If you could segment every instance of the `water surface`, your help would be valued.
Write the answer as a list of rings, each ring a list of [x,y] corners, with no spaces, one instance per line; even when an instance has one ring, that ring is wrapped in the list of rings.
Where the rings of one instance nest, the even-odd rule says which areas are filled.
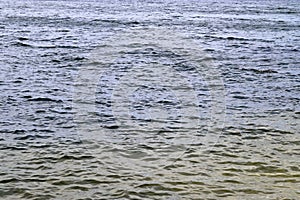
[[[269,1],[143,1],[138,3],[129,1],[8,1],[0,0],[0,108],[1,160],[0,199],[235,199],[297,199],[300,195],[300,135],[300,64],[299,60],[300,30],[300,3],[292,0],[282,1],[273,0]],[[92,52],[108,53],[108,47],[103,46],[108,39],[132,29],[146,30],[150,27],[167,29],[181,34],[188,40],[193,40],[206,55],[214,60],[212,66],[218,70],[223,83],[225,118],[222,132],[209,143],[201,142],[202,133],[209,133],[206,126],[211,118],[212,94],[203,74],[195,73],[188,63],[183,63],[182,57],[172,51],[153,47],[147,48],[140,44],[140,50],[124,52],[96,82],[95,103],[95,112],[81,117],[73,107],[90,103],[87,98],[78,103],[73,100],[78,92],[77,85],[85,83],[78,78],[87,66],[100,66],[91,59]],[[199,128],[180,130],[184,125],[182,110],[188,109],[176,95],[176,87],[160,87],[152,83],[151,67],[154,63],[176,69],[177,73],[194,81],[190,82],[194,89],[181,90],[182,94],[188,91],[195,92],[199,102],[200,123]],[[133,65],[140,71],[132,74],[142,73],[146,84],[130,95],[129,110],[131,120],[139,124],[139,129],[116,125],[116,116],[123,117],[125,112],[122,108],[111,111],[111,94],[121,79],[123,89],[127,79],[132,82],[132,77],[123,79]],[[105,139],[81,128],[83,123],[95,128],[101,126],[106,134]],[[163,109],[170,118],[154,118],[148,114],[155,105]],[[158,125],[169,124],[163,131],[151,131],[147,125],[155,119]],[[175,76],[170,76],[169,81],[179,79]],[[143,42],[151,42],[150,38],[144,38]]]

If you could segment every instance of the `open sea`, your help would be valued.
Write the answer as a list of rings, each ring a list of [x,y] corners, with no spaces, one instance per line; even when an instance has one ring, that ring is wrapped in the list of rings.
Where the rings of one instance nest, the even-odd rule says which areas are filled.
[[[247,200],[300,200],[300,0],[142,0],[138,1],[86,0],[0,0],[0,200],[34,199],[39,200],[101,200],[129,199],[140,200],[198,200],[202,199]]]

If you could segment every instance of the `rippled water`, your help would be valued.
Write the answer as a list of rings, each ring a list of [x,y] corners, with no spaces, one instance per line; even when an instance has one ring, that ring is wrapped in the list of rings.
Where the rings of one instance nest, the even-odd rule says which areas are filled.
[[[300,52],[300,7],[298,1],[220,1],[143,1],[139,2],[125,1],[0,1],[0,113],[1,153],[0,176],[0,199],[253,199],[299,199],[300,193]]]

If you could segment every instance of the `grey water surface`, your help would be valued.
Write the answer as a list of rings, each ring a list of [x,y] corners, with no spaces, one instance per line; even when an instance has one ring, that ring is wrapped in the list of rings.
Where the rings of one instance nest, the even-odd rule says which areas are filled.
[[[0,0],[0,195],[1,199],[171,199],[299,199],[300,194],[300,3],[296,0],[279,1],[247,0],[240,1],[228,0],[121,1],[79,0],[24,1],[20,0]],[[155,30],[167,30],[171,38],[166,43],[176,40],[170,33],[178,34],[199,45],[188,53],[211,60],[204,70],[199,71],[175,49],[162,49],[153,44],[155,36],[143,37],[136,35],[134,31],[155,35]],[[106,42],[120,37],[128,50],[115,54],[110,52],[111,48],[118,53],[118,42]],[[219,80],[221,90],[214,90],[206,76],[214,77]],[[183,101],[190,93],[197,101],[196,106]],[[117,58],[105,64],[101,56]],[[141,37],[136,44],[128,45],[133,37]],[[131,91],[127,99],[119,95]],[[195,108],[199,116],[189,116]],[[213,119],[222,126],[216,128]],[[97,75],[90,70],[104,72]],[[144,84],[132,86],[136,81]],[[220,106],[215,106],[214,100],[218,101]],[[92,106],[94,111],[84,110]],[[160,109],[165,115],[157,114]],[[168,39],[168,34],[160,35]],[[154,68],[155,64],[164,68]],[[210,72],[219,72],[214,76]],[[157,40],[162,40],[158,33]]]

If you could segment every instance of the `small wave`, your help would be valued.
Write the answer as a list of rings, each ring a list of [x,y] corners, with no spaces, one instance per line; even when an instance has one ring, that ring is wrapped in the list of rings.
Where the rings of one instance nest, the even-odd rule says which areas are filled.
[[[26,133],[26,130],[20,129],[16,129],[18,130],[10,131],[10,132],[14,134],[22,134]]]
[[[17,46],[22,47],[32,47],[32,45],[21,42],[17,42],[13,45]]]
[[[38,97],[34,98],[31,98],[27,100],[30,101],[43,101],[41,102],[45,101],[52,102],[58,102],[56,103],[64,102],[62,100],[58,100],[46,97]]]
[[[18,140],[29,140],[42,139],[46,139],[52,136],[48,136],[36,135],[25,135],[27,136],[16,137],[13,139]]]
[[[21,41],[25,41],[29,40],[29,38],[21,37],[16,38]]]
[[[109,23],[124,25],[138,25],[142,22],[134,21],[125,21],[121,20],[107,19],[96,19],[92,20],[92,22],[96,22]]]
[[[270,69],[256,69],[252,68],[248,69],[242,68],[243,71],[249,71],[259,74],[264,74],[275,73],[279,73],[277,71]]]
[[[246,41],[250,41],[255,42],[253,41],[266,42],[273,42],[270,40],[268,40],[256,38],[246,38],[242,37],[230,36],[226,36],[210,35],[205,35],[204,38],[210,38],[214,39],[227,40],[237,41],[241,41],[245,42]]]
[[[55,48],[65,48],[70,49],[79,48],[78,46],[64,45],[40,45],[30,44],[23,42],[17,41],[19,42],[16,42],[15,41],[14,46],[23,47],[38,48],[50,49]],[[25,39],[21,40],[24,41],[28,41]]]

